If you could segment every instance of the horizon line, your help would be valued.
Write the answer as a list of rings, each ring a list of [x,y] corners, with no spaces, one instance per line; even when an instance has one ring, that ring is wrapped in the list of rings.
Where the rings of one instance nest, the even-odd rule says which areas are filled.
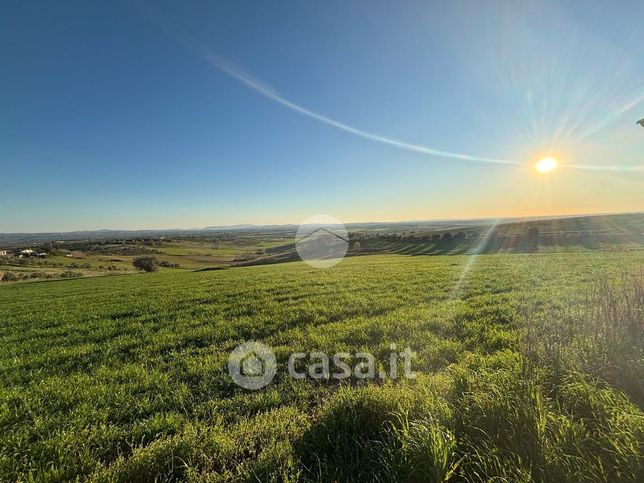
[[[236,224],[181,228],[134,228],[128,229],[108,228],[35,231],[0,232],[0,235],[39,235],[108,232],[178,232],[209,231],[251,228],[292,227],[311,225],[317,224],[289,223],[264,223],[260,224],[248,223],[238,223]],[[498,222],[505,220],[511,220],[532,219],[530,220],[565,218],[597,216],[636,215],[644,215],[644,210],[637,210],[633,211],[604,212],[590,213],[576,213],[553,215],[486,216],[482,217],[466,217],[419,219],[404,219],[392,221],[377,220],[373,221],[357,221],[340,223],[345,226],[372,224],[430,223],[441,222],[485,221],[492,220]]]

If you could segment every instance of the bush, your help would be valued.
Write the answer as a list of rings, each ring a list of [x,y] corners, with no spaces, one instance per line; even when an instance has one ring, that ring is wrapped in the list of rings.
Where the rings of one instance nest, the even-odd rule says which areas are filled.
[[[176,263],[172,263],[164,260],[159,262],[159,266],[161,267],[168,268],[178,268],[180,264]]]
[[[62,278],[78,278],[83,276],[83,274],[79,272],[69,271],[69,270],[61,273],[60,276]]]
[[[152,256],[142,256],[134,259],[132,265],[139,270],[147,272],[153,272],[157,270],[159,266],[158,260]]]

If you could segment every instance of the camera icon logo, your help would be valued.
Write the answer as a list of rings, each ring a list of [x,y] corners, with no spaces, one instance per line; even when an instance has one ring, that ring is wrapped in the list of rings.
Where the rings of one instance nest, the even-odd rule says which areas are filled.
[[[276,359],[272,350],[266,345],[256,341],[251,341],[239,345],[231,352],[228,362],[228,368],[229,374],[235,383],[239,386],[249,390],[257,390],[262,388],[269,384],[273,379],[277,371]]]

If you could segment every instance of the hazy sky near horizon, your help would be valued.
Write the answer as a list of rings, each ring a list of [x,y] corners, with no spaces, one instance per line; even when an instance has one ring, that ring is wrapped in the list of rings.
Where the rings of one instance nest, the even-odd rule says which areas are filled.
[[[644,3],[640,1],[500,2],[289,1],[101,2],[9,1],[4,3],[0,24],[0,232],[193,227],[232,224],[298,223],[316,214],[326,213],[346,222],[644,211],[644,129],[634,123],[644,117]],[[534,174],[531,164],[545,155],[554,155],[563,166],[547,176]]]

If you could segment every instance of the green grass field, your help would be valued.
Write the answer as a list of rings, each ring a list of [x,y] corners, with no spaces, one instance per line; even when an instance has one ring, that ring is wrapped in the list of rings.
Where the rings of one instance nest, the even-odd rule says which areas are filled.
[[[642,444],[644,437],[641,278],[625,283],[623,273],[642,270],[644,252],[596,252],[431,256],[379,255],[349,258],[329,270],[316,270],[300,262],[205,272],[177,271],[0,286],[0,480],[175,481],[643,481]],[[291,352],[371,352],[380,364],[388,358],[391,343],[412,349],[415,379],[378,380],[293,380],[284,370]],[[275,349],[279,373],[268,387],[252,393],[236,386],[227,373],[228,353],[245,340],[260,340]],[[614,326],[608,331],[597,314],[611,306]],[[597,280],[604,282],[611,295],[596,295]]]

